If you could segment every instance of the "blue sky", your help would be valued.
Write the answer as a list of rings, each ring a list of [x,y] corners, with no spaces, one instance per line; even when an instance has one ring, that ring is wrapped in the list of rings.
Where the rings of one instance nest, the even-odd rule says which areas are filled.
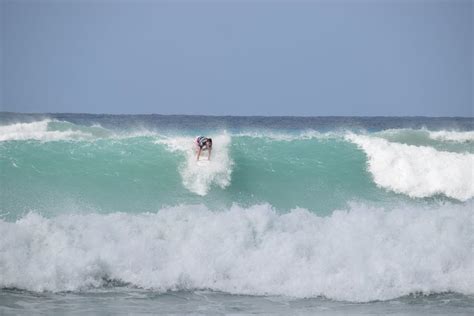
[[[16,1],[2,0],[1,5],[1,109],[5,111],[30,112],[149,113],[172,114],[250,115],[304,115],[467,116],[473,116],[473,1],[437,1],[423,0],[377,1],[212,1]]]

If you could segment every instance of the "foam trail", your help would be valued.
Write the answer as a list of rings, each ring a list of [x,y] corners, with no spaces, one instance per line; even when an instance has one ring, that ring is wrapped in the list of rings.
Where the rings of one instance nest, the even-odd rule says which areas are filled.
[[[363,149],[369,158],[369,169],[377,185],[395,192],[406,194],[412,197],[427,197],[440,194],[463,201],[470,199],[474,196],[474,155],[467,153],[458,153],[439,151],[429,147],[392,143],[380,138],[353,134],[346,137]]]
[[[202,196],[206,195],[214,184],[222,188],[226,187],[230,184],[233,162],[229,154],[229,148],[231,141],[231,137],[225,133],[221,135],[212,136],[213,142],[213,149],[210,163],[204,167],[200,166],[196,163],[195,138],[191,137],[181,137],[165,138],[157,140],[156,143],[165,144],[167,149],[172,152],[181,152],[185,157],[185,161],[180,167],[180,174],[182,178],[183,185],[190,191]],[[207,156],[207,152],[203,152],[201,155],[205,160]]]
[[[12,287],[36,291],[73,291],[102,286],[107,279],[119,280],[135,286],[161,291],[207,289],[238,294],[307,297],[323,296],[339,300],[356,301],[386,300],[416,292],[431,293],[451,291],[474,295],[474,216],[471,203],[463,205],[445,204],[434,209],[402,207],[388,211],[354,204],[349,211],[335,211],[330,217],[320,217],[303,209],[294,210],[286,214],[279,214],[266,204],[245,209],[235,206],[228,211],[212,212],[201,206],[183,206],[161,210],[154,214],[64,215],[50,219],[31,213],[14,223],[0,221],[0,287]]]

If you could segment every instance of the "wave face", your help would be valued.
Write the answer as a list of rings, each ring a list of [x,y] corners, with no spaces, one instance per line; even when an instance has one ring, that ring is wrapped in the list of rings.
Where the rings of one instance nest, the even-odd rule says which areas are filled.
[[[471,119],[444,119],[260,118],[167,117],[157,116],[26,115],[4,114],[0,119],[0,233],[0,287],[11,287],[36,291],[73,291],[103,286],[115,281],[160,291],[206,289],[242,294],[308,297],[320,296],[351,301],[385,300],[415,292],[432,293],[450,291],[471,294],[474,287],[474,223],[473,219],[474,173],[473,123]],[[214,147],[210,164],[204,167],[196,164],[194,142],[197,135],[212,136]]]
[[[295,131],[211,131],[207,133],[215,139],[212,163],[204,168],[195,163],[194,136],[140,128],[129,131],[107,129],[97,124],[86,126],[51,119],[25,123],[18,123],[1,126],[0,157],[3,181],[8,184],[1,190],[2,212],[13,219],[32,210],[46,214],[61,214],[66,209],[75,211],[92,209],[107,213],[116,211],[131,212],[151,211],[169,205],[203,203],[212,208],[224,209],[235,203],[247,206],[262,203],[269,203],[281,211],[301,206],[326,215],[336,208],[344,207],[348,201],[360,200],[376,202],[397,199],[443,197],[463,201],[471,199],[474,194],[474,162],[470,132],[458,132],[458,139],[464,139],[462,143],[433,139],[431,133],[423,130],[393,130],[370,133],[358,133],[339,131],[319,132],[315,130]]]

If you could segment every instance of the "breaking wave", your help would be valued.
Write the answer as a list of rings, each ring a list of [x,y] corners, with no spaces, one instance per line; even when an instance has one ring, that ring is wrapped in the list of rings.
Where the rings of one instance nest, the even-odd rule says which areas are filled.
[[[164,209],[158,212],[135,215],[125,213],[77,215],[63,215],[48,219],[32,212],[15,222],[0,221],[2,236],[0,240],[0,286],[39,291],[73,291],[102,286],[109,280],[115,280],[138,287],[160,291],[207,289],[238,294],[261,295],[283,295],[297,297],[311,297],[322,296],[334,299],[360,302],[395,298],[412,293],[434,293],[452,291],[467,294],[474,294],[474,215],[471,202],[464,206],[447,204],[434,208],[426,208],[407,206],[388,210],[355,204],[347,210],[336,211],[329,217],[320,217],[304,209],[296,209],[282,215],[267,205],[257,205],[246,209],[236,206],[222,212],[213,212],[202,206],[182,206]]]
[[[389,142],[381,138],[357,135],[351,135],[347,138],[362,148],[368,156],[368,165],[375,182],[380,186],[398,193],[406,194],[411,197],[419,198],[442,194],[455,199],[466,201],[474,196],[474,154],[438,151],[430,147],[409,145]]]

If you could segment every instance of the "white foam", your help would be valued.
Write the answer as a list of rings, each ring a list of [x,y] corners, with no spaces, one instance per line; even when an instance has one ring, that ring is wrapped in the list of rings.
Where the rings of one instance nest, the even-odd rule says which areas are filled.
[[[136,286],[159,291],[207,289],[238,294],[307,297],[325,296],[332,299],[354,301],[386,300],[417,292],[430,293],[451,291],[474,295],[474,215],[471,204],[459,205],[446,204],[433,209],[402,207],[390,211],[353,205],[349,211],[337,211],[328,217],[321,217],[302,209],[279,215],[266,204],[245,209],[235,206],[225,212],[212,212],[201,206],[183,206],[166,209],[154,214],[65,215],[50,219],[31,213],[14,224],[0,220],[0,287],[13,287],[35,291],[74,291],[103,285],[104,279],[115,279]]]
[[[463,201],[470,199],[474,196],[474,155],[467,153],[458,153],[438,151],[430,147],[409,145],[389,142],[381,138],[350,134],[347,138],[363,149],[369,158],[368,166],[376,184],[384,188],[413,197],[427,197],[440,194]]]
[[[442,141],[463,142],[474,142],[474,131],[463,132],[453,131],[441,131],[433,132],[435,131],[430,131],[429,133],[429,137],[433,139]]]
[[[210,163],[205,166],[199,165],[196,160],[196,150],[195,138],[191,137],[164,137],[155,141],[157,143],[164,144],[169,151],[174,152],[179,152],[184,155],[185,160],[180,167],[180,173],[182,180],[184,186],[192,192],[202,196],[206,195],[209,191],[213,184],[223,188],[227,187],[230,183],[233,163],[229,153],[229,148],[231,141],[231,137],[226,133],[220,135],[212,136],[213,144],[211,159]],[[208,152],[204,150],[201,154],[201,159],[207,159]]]
[[[69,130],[62,131],[48,130],[48,124],[52,122],[52,120],[47,119],[45,120],[28,123],[18,123],[0,126],[0,141],[23,140],[30,140],[51,141],[75,139],[89,139],[93,135],[79,131]]]

